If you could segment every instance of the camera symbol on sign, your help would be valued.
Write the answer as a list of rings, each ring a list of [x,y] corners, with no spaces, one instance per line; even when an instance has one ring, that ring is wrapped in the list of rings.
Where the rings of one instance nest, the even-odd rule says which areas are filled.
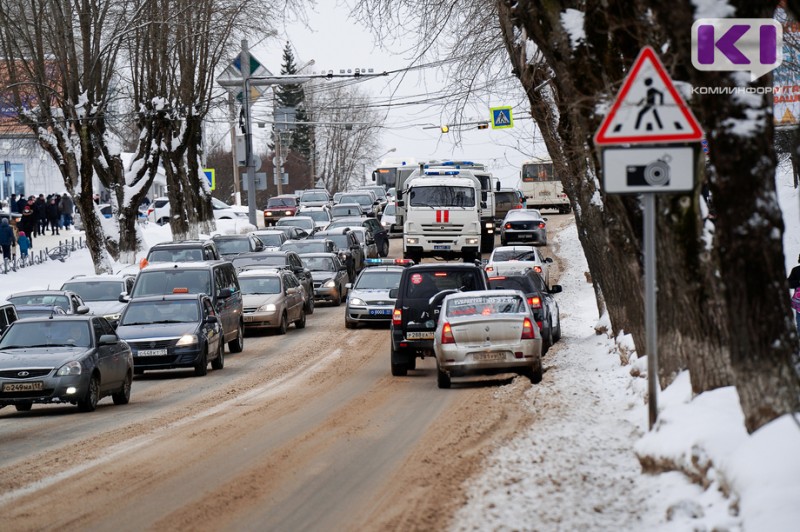
[[[626,182],[627,186],[645,186],[660,187],[670,185],[670,168],[669,164],[671,157],[666,155],[656,160],[645,165],[630,165],[626,167]]]

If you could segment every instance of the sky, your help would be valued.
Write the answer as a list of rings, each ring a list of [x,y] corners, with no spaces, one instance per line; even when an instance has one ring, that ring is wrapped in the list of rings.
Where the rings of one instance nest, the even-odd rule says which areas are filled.
[[[476,125],[464,126],[461,143],[457,145],[455,133],[441,134],[439,125],[454,121],[455,109],[440,103],[426,105],[379,107],[385,118],[384,129],[380,139],[381,149],[376,158],[394,148],[387,157],[424,161],[433,158],[461,158],[486,163],[505,186],[516,186],[521,162],[533,156],[546,156],[541,139],[536,144],[533,121],[529,117],[527,102],[518,84],[509,74],[505,90],[486,95],[465,113],[465,121],[489,120],[491,107],[509,105],[514,106],[514,127],[506,130],[478,130]],[[349,8],[340,1],[320,3],[307,13],[307,24],[294,22],[281,27],[277,37],[250,43],[251,50],[258,60],[275,74],[279,73],[283,48],[287,40],[293,45],[296,65],[301,66],[313,59],[315,63],[303,72],[320,73],[332,70],[337,74],[340,69],[371,68],[376,72],[388,71],[405,68],[412,63],[412,55],[402,50],[409,45],[383,40],[386,50],[381,49],[368,29],[349,16]],[[384,104],[392,97],[394,102],[424,99],[448,81],[440,68],[430,68],[417,75],[379,77],[360,83],[359,88],[371,95],[375,103]]]

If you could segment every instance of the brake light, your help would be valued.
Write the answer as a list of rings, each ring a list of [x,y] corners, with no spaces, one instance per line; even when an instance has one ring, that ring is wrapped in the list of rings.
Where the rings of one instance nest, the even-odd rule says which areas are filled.
[[[175,294],[185,294],[189,293],[189,292],[188,288],[182,287],[175,287],[177,288],[173,288],[172,293]]]
[[[445,272],[437,272],[433,274],[435,275],[433,276],[438,277],[447,277],[447,273]]]
[[[153,213],[154,211],[154,207],[149,207],[147,211],[147,215],[149,215]]]
[[[492,272],[494,270],[493,266],[487,266],[485,269],[486,272]]]
[[[442,331],[441,344],[454,344],[455,342],[452,332],[451,325],[448,323],[444,323]]]
[[[394,259],[394,264],[399,265],[403,265],[405,266],[414,264],[414,261],[410,259],[403,259],[397,258],[399,259]]]
[[[518,204],[512,207],[514,209],[522,209],[522,205],[520,204]]]
[[[531,321],[528,317],[524,317],[523,326],[522,332],[521,339],[535,339],[535,334],[533,329],[533,325]]]
[[[493,277],[489,277],[489,278],[490,281],[503,280],[507,278],[504,276],[497,276]]]
[[[543,271],[541,266],[534,266],[534,271],[537,273],[542,273],[542,271]]]
[[[392,324],[395,326],[401,326],[402,324],[402,311],[399,309],[394,309],[392,319]]]
[[[510,223],[506,223],[504,227],[506,228],[504,229],[511,229],[511,227],[512,227]]]
[[[528,302],[531,307],[535,309],[542,309],[540,297],[536,296],[533,296],[528,298]]]
[[[540,222],[538,226],[540,229],[544,229],[545,228],[545,224],[544,222]]]

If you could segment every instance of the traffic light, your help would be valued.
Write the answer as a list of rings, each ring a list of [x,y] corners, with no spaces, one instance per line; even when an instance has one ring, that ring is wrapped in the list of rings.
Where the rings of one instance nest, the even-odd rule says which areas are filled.
[[[482,122],[484,123],[479,123],[477,126],[478,129],[487,129],[489,125],[487,122]]]
[[[449,126],[447,125],[442,125],[441,128],[441,132],[444,133],[448,133],[449,131]]]

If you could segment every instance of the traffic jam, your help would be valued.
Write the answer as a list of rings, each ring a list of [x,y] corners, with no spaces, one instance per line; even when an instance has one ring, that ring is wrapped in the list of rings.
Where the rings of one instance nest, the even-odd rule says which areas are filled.
[[[541,191],[558,186],[545,162],[526,163],[520,172],[524,190],[506,190],[481,164],[468,161],[440,161],[411,165],[387,162],[372,173],[375,184],[332,195],[323,188],[272,197],[263,210],[264,227],[240,234],[217,234],[205,239],[162,242],[151,246],[142,264],[113,276],[78,275],[54,289],[14,293],[7,298],[0,349],[0,405],[28,412],[34,404],[69,403],[88,413],[106,396],[119,405],[129,403],[135,377],[153,371],[188,370],[198,377],[224,369],[226,353],[243,352],[248,336],[266,333],[284,336],[305,329],[317,306],[343,307],[342,327],[389,329],[390,343],[386,366],[394,377],[415,371],[418,359],[435,358],[438,388],[449,388],[462,377],[503,374],[524,375],[534,384],[542,381],[542,357],[562,337],[557,297],[562,287],[549,281],[553,258],[543,256],[548,236],[541,208],[564,209],[561,190]]]

